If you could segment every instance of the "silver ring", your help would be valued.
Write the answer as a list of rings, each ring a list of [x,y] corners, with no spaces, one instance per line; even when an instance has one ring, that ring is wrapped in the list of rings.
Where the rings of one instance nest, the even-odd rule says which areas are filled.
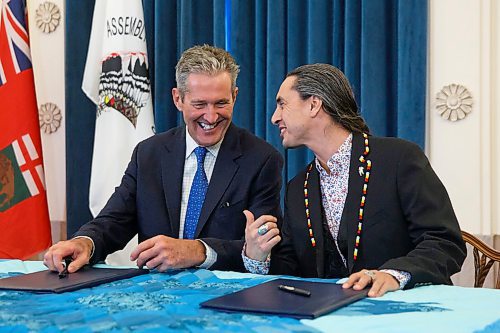
[[[267,233],[268,229],[268,228],[267,224],[265,224],[261,225],[258,229],[258,234],[261,236]]]
[[[364,271],[364,274],[368,276],[369,276],[372,281],[376,279],[375,278],[376,275],[374,271],[370,271],[366,270],[368,271]]]

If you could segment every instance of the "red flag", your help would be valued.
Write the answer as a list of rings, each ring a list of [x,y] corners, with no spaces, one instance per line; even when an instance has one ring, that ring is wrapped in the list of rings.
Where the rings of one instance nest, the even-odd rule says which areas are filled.
[[[25,259],[45,249],[51,245],[50,225],[44,181],[42,153],[38,115],[28,37],[26,26],[25,5],[22,0],[1,0],[0,27],[0,186],[0,258],[14,258]]]

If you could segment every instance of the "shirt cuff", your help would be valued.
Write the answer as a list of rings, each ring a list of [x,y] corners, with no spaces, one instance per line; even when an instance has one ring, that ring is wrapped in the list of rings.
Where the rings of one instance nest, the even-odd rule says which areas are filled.
[[[75,239],[82,238],[90,240],[92,244],[91,253],[89,259],[89,261],[92,257],[94,253],[95,249],[95,244],[92,238],[91,238],[87,236],[77,236],[72,239]]]
[[[200,265],[196,267],[198,267],[204,269],[209,269],[217,260],[217,253],[209,246],[203,241],[199,239],[198,240],[205,246],[206,254],[206,258],[204,262]]]
[[[261,261],[255,260],[250,258],[245,255],[246,246],[246,242],[243,247],[241,255],[242,255],[243,262],[246,270],[251,273],[255,274],[259,274],[266,275],[269,273],[270,263],[270,253],[267,257],[265,261]]]
[[[389,274],[395,278],[399,283],[400,287],[400,289],[403,289],[411,278],[411,274],[409,272],[396,270],[388,269],[383,269],[379,271]]]

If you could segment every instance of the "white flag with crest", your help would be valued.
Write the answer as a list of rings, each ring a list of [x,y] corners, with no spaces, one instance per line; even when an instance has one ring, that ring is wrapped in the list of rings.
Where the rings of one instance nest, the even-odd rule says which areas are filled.
[[[138,143],[154,134],[154,123],[149,74],[149,66],[147,53],[144,14],[141,0],[96,0],[90,40],[82,86],[83,91],[97,105],[97,113],[91,177],[89,193],[89,206],[94,217],[98,215],[120,182],[135,147]],[[120,255],[108,256],[107,262],[111,264],[130,264],[127,252],[137,243],[136,239],[127,245],[128,251]]]

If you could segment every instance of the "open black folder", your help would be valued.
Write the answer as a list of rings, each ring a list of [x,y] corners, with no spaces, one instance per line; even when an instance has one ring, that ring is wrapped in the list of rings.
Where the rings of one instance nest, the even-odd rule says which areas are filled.
[[[68,274],[63,278],[59,278],[58,273],[49,270],[26,274],[0,279],[0,289],[4,289],[35,292],[42,293],[61,293],[96,286],[105,283],[128,278],[139,275],[149,273],[148,269],[141,269],[129,268],[125,269],[117,268],[98,268],[86,266],[74,273]]]
[[[333,283],[313,282],[300,280],[282,279],[277,279],[262,284],[220,297],[209,300],[200,304],[203,307],[226,311],[235,311],[259,313],[273,314],[290,317],[299,318],[315,318],[366,297],[369,289],[358,291],[351,289],[343,289],[341,285]],[[308,297],[281,290],[280,285],[298,288],[311,292]]]

